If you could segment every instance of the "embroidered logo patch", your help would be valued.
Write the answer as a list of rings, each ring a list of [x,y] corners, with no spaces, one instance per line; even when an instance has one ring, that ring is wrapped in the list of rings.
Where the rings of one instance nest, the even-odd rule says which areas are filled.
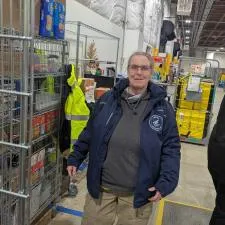
[[[163,120],[162,116],[156,115],[152,115],[149,120],[149,124],[152,129],[158,132],[162,130],[163,124]]]

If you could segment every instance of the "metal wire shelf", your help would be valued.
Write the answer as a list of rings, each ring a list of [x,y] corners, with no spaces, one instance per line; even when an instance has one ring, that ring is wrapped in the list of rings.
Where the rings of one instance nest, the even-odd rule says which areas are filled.
[[[9,1],[4,1],[0,0],[0,106],[0,204],[0,225],[28,225],[51,203],[58,197],[60,185],[60,156],[58,144],[55,140],[58,136],[60,116],[62,91],[62,82],[65,75],[64,70],[64,64],[66,61],[67,42],[63,40],[54,40],[34,35],[34,1],[27,0]],[[44,175],[40,177],[40,180],[34,178],[37,174],[32,174],[31,169],[37,173],[39,162],[37,156],[46,158],[42,161]],[[35,199],[37,193],[40,188],[40,196]],[[10,4],[5,11],[5,4]],[[14,11],[18,9],[19,16]]]

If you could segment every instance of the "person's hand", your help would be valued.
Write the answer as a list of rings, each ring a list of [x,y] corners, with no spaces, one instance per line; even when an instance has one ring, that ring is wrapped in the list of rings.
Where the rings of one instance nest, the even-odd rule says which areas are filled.
[[[70,149],[65,149],[67,150],[63,151],[63,154],[62,152],[63,157],[67,159],[70,154]]]
[[[70,177],[74,177],[76,174],[76,172],[77,170],[75,166],[67,166],[67,170]]]
[[[153,202],[157,202],[161,200],[162,198],[162,196],[160,192],[155,189],[157,188],[154,187],[152,187],[148,189],[150,192],[155,192],[155,195],[150,198],[149,197],[149,201]]]

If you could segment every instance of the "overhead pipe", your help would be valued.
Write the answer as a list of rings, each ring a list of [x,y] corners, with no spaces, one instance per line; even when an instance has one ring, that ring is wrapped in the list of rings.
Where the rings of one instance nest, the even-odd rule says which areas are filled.
[[[206,20],[208,16],[213,4],[215,0],[207,0],[207,1],[204,11],[203,15],[201,20],[204,21]],[[201,22],[199,27],[197,33],[196,37],[194,41],[194,47],[198,47],[196,46],[198,45],[201,33],[205,24],[205,22]]]
[[[195,42],[194,41],[196,31],[195,33],[196,30],[197,32],[197,28],[199,24],[197,23],[193,23],[193,26],[191,36],[191,43]],[[201,1],[196,1],[194,17],[194,21],[196,21],[198,19],[198,15],[199,11],[198,11]]]
[[[205,0],[201,0],[197,2],[196,1],[196,5],[198,2],[198,6],[194,7],[196,8],[195,15],[196,13],[196,19],[194,20],[199,20],[201,21],[203,17],[204,12],[207,2]],[[194,43],[195,40],[197,35],[197,32],[200,26],[200,23],[195,23],[195,28],[194,26],[195,30],[193,32],[193,39],[192,43]],[[203,7],[200,7],[201,6]],[[199,9],[201,10],[198,10]]]

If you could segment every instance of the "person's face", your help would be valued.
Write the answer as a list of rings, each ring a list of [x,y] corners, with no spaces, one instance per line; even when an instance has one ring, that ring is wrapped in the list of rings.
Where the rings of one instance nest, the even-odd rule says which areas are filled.
[[[149,80],[151,79],[152,71],[152,66],[150,66],[150,63],[147,57],[140,55],[136,55],[134,56],[133,56],[128,67],[128,73],[129,85],[132,89],[139,90],[143,90],[147,88]]]

